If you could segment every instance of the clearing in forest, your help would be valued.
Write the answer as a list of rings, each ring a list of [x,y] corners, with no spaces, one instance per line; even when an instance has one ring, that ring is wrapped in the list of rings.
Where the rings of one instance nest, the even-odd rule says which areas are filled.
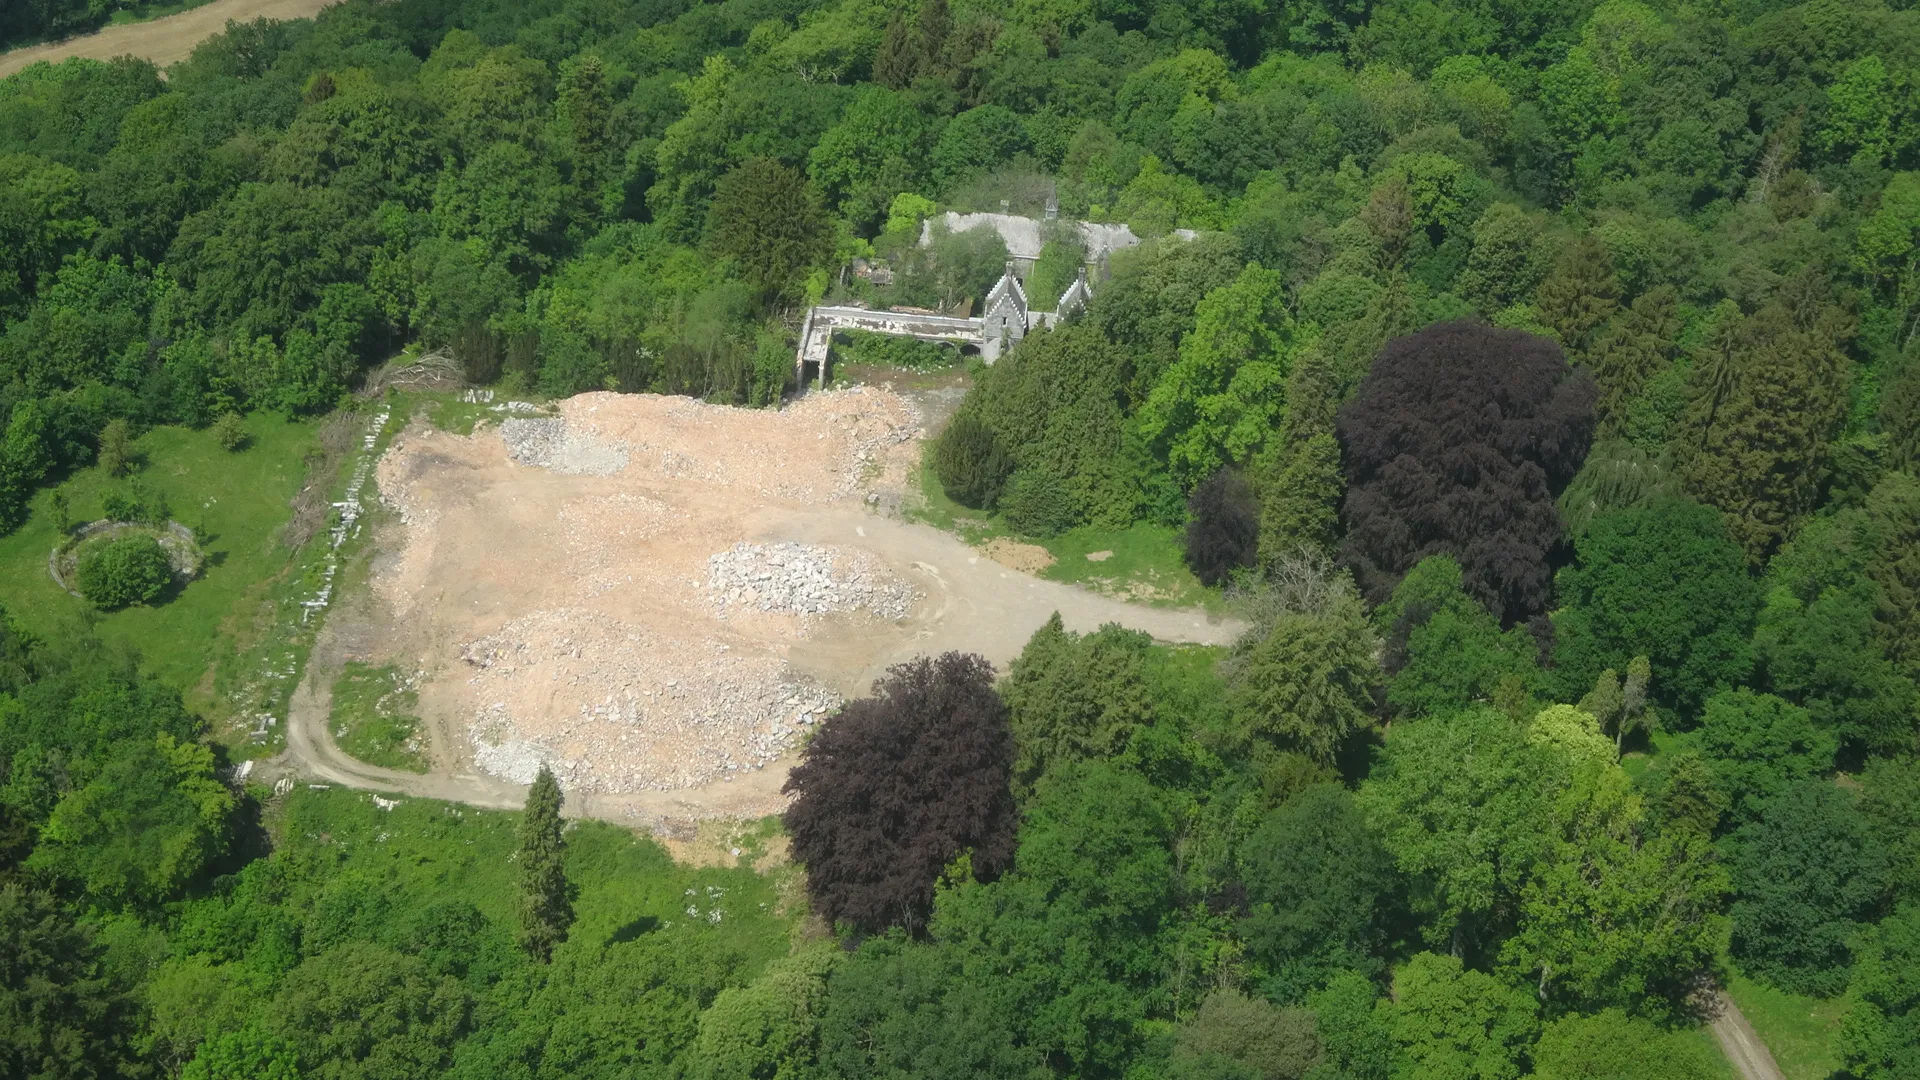
[[[1077,630],[1119,621],[1167,640],[1225,643],[1235,627],[1195,612],[1137,607],[1016,572],[934,528],[902,522],[894,511],[919,470],[923,419],[907,398],[875,388],[811,394],[779,411],[730,409],[680,397],[592,393],[559,403],[551,414],[510,413],[464,437],[418,423],[396,438],[374,472],[388,520],[377,526],[371,587],[334,611],[311,664],[319,686],[349,661],[416,672],[417,710],[435,776],[366,775],[366,782],[445,797],[504,802],[505,785],[526,784],[542,763],[553,768],[581,812],[604,817],[681,818],[775,812],[787,765],[809,728],[895,663],[921,653],[970,650],[1004,665],[1055,609]]]

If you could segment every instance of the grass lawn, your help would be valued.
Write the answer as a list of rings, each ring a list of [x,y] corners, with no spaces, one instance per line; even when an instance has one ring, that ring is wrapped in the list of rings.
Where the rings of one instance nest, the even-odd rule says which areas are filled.
[[[1056,561],[1038,575],[1042,578],[1081,585],[1106,595],[1160,606],[1179,607],[1202,606],[1213,612],[1225,606],[1220,591],[1203,586],[1185,566],[1179,530],[1139,521],[1121,530],[1082,526],[1052,538],[1031,538],[1016,534],[999,516],[961,506],[946,495],[929,464],[923,461],[919,479],[919,497],[906,509],[908,518],[954,533],[970,545],[980,546],[998,537],[1043,546]],[[1089,561],[1088,554],[1111,553],[1101,561]]]
[[[220,449],[210,431],[173,427],[154,428],[136,442],[145,464],[132,478],[169,500],[173,519],[204,533],[202,574],[156,607],[136,606],[103,614],[55,585],[48,572],[48,557],[59,541],[52,509],[52,488],[34,496],[31,516],[19,530],[0,538],[0,604],[32,630],[89,621],[104,642],[137,650],[149,670],[187,692],[190,706],[207,708],[209,691],[202,681],[218,654],[220,637],[259,603],[265,583],[286,568],[291,554],[278,540],[289,514],[289,500],[304,483],[304,456],[313,444],[315,425],[258,414],[245,419],[252,442],[237,454]],[[101,495],[129,486],[95,467],[79,471],[57,487],[69,497],[71,523],[76,526],[100,517]]]
[[[341,749],[352,757],[378,766],[427,773],[430,759],[421,740],[417,710],[418,695],[409,679],[394,666],[375,667],[358,661],[348,661],[333,688],[330,726]]]
[[[1839,1069],[1839,1061],[1832,1053],[1831,1042],[1845,1008],[1841,998],[1826,1000],[1788,993],[1735,973],[1727,982],[1727,991],[1772,1053],[1787,1080],[1826,1080]]]

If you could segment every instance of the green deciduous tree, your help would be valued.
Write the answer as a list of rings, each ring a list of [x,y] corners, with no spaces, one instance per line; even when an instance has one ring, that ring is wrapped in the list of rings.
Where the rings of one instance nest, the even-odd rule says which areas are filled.
[[[1381,971],[1381,957],[1400,902],[1400,883],[1390,856],[1361,814],[1351,794],[1335,783],[1312,784],[1270,812],[1242,846],[1239,855],[1249,908],[1238,929],[1263,977],[1262,988],[1273,1000],[1298,1001],[1340,971],[1353,971],[1376,978]]]
[[[1535,660],[1539,649],[1525,629],[1517,626],[1503,633],[1492,613],[1465,593],[1459,564],[1446,554],[1423,558],[1401,581],[1387,602],[1374,611],[1373,620],[1385,643],[1382,660],[1390,679],[1385,700],[1404,715],[1445,715],[1477,703],[1491,703],[1502,684],[1515,678],[1529,688],[1541,681]]]
[[[1861,932],[1853,951],[1855,963],[1847,991],[1848,1009],[1834,1043],[1849,1075],[1865,1080],[1897,1080],[1920,1070],[1920,905],[1904,904],[1879,924]]]
[[[455,1044],[467,1028],[472,1004],[458,983],[450,978],[431,976],[421,960],[366,943],[350,943],[312,957],[288,973],[267,1015],[273,1032],[293,1045],[298,1055],[301,1076],[321,1080],[420,1080],[445,1074]]]
[[[1550,815],[1560,767],[1546,750],[1528,744],[1507,716],[1483,706],[1450,716],[1396,725],[1381,761],[1359,792],[1360,805],[1400,869],[1412,877],[1414,910],[1429,919],[1421,930],[1428,941],[1460,954],[1493,944],[1518,913],[1519,898],[1537,860],[1550,848],[1538,825]]]
[[[1824,776],[1832,766],[1836,746],[1833,737],[1816,726],[1807,711],[1774,696],[1741,688],[1717,694],[1706,702],[1700,723],[1700,756],[1707,765],[1714,786],[1725,799],[1736,824],[1755,820],[1764,804],[1796,784]]]
[[[1850,953],[1847,945],[1882,898],[1887,876],[1886,853],[1849,792],[1821,779],[1795,783],[1760,804],[1757,818],[1732,832],[1730,861],[1737,895],[1732,908],[1732,954],[1747,970],[1791,992],[1831,996],[1840,992],[1847,982]]]
[[[1583,695],[1604,669],[1624,670],[1637,654],[1649,657],[1654,698],[1686,716],[1718,688],[1744,681],[1751,667],[1750,631],[1758,597],[1739,549],[1729,542],[1715,512],[1684,500],[1664,500],[1652,506],[1600,516],[1576,543],[1578,561],[1559,575],[1560,610],[1555,613],[1555,674],[1563,700]]]
[[[1380,1006],[1395,1044],[1394,1077],[1422,1080],[1456,1077],[1468,1080],[1517,1080],[1521,1075],[1521,1059],[1537,1033],[1536,1004],[1524,990],[1513,988],[1486,974],[1463,967],[1458,959],[1424,952],[1415,955],[1394,975],[1395,1001]]]
[[[1230,1076],[1259,1080],[1300,1080],[1318,1065],[1322,1056],[1313,1013],[1303,1008],[1279,1008],[1231,989],[1217,989],[1203,999],[1197,1012],[1178,1027],[1168,1076],[1181,1080],[1199,1080]]]
[[[799,1080],[813,1066],[819,1047],[821,1015],[826,1008],[829,979],[840,957],[837,948],[820,942],[774,962],[763,975],[747,985],[723,990],[700,1016],[699,1033],[690,1053],[691,1075],[696,1080]]]
[[[166,553],[152,536],[142,533],[130,533],[87,546],[80,554],[75,575],[77,587],[83,596],[100,608],[112,609],[154,601],[173,579],[173,571]]]
[[[1297,345],[1293,323],[1284,306],[1280,274],[1254,265],[1247,266],[1233,283],[1208,294],[1196,308],[1194,329],[1181,340],[1178,360],[1164,372],[1134,419],[1142,439],[1165,464],[1181,488],[1189,490],[1224,465],[1244,463],[1259,451],[1280,415],[1287,376]]]
[[[1608,1009],[1592,1015],[1570,1015],[1547,1025],[1531,1054],[1537,1080],[1702,1080],[1715,1075],[1725,1067],[1708,1044],[1687,1032],[1671,1031],[1617,1009]]]
[[[563,796],[551,771],[543,765],[528,793],[519,832],[516,866],[520,878],[518,902],[521,947],[539,962],[549,962],[555,947],[566,939],[574,914],[565,869],[565,844],[560,813]]]
[[[1710,976],[1727,927],[1720,911],[1729,888],[1727,874],[1704,836],[1690,833],[1654,834],[1643,804],[1592,719],[1566,706],[1553,707],[1584,719],[1591,742],[1584,751],[1554,748],[1569,758],[1574,779],[1556,803],[1552,837],[1523,892],[1519,929],[1501,948],[1501,963],[1518,977],[1535,982],[1540,999],[1557,1007],[1585,1011],[1613,1007],[1662,1020],[1684,1015],[1699,979]]]

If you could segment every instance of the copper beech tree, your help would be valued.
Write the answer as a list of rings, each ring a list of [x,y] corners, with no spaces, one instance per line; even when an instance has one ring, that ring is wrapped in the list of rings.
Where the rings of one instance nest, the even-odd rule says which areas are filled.
[[[1448,553],[1460,564],[1467,592],[1511,623],[1525,620],[1548,607],[1554,558],[1565,531],[1554,500],[1578,470],[1591,440],[1596,389],[1588,373],[1570,368],[1559,346],[1544,337],[1465,320],[1439,324],[1389,342],[1354,399],[1340,409],[1337,427],[1347,463],[1348,487],[1343,514],[1348,532],[1342,553],[1371,602],[1383,602],[1404,574],[1427,555]]]
[[[894,666],[868,697],[851,702],[821,727],[783,789],[798,796],[784,817],[794,854],[805,866],[814,909],[827,920],[875,932],[897,925],[918,931],[925,923],[939,876],[959,855],[970,854],[973,875],[988,880],[1011,864],[1017,820],[1009,785],[1015,750],[1006,706],[993,687],[993,667],[981,656],[952,652]]]

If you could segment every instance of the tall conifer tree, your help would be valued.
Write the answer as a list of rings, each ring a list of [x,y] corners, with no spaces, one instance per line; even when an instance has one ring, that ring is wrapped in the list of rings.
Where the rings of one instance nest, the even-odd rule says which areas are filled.
[[[564,797],[551,771],[543,765],[529,792],[519,833],[520,844],[517,856],[521,890],[519,901],[522,947],[539,962],[548,962],[556,945],[565,940],[574,916],[564,869],[565,844],[560,813]]]

